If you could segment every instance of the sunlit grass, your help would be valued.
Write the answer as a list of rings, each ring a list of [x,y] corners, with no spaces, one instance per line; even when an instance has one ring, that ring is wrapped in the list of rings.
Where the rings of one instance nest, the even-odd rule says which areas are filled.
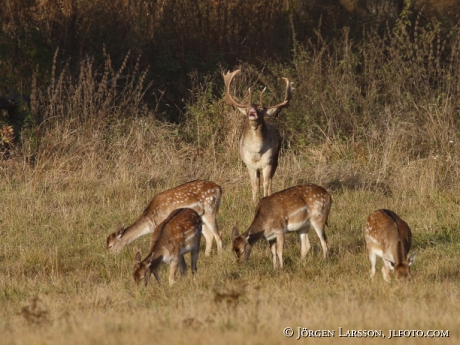
[[[374,329],[386,332],[390,329],[441,329],[450,331],[450,338],[441,339],[442,343],[453,343],[459,336],[456,322],[460,304],[458,263],[459,237],[457,231],[458,197],[445,193],[405,197],[405,191],[393,190],[391,195],[367,189],[343,187],[330,190],[334,201],[327,231],[330,249],[329,261],[323,261],[319,242],[314,231],[309,233],[313,248],[304,262],[299,262],[300,250],[295,234],[287,234],[284,271],[273,271],[266,242],[256,244],[248,264],[238,265],[230,249],[231,228],[235,223],[245,230],[252,218],[254,207],[251,201],[249,183],[244,170],[237,167],[222,167],[221,175],[231,175],[233,182],[214,180],[223,186],[224,196],[218,219],[223,234],[224,250],[222,257],[217,256],[215,246],[211,257],[199,256],[197,277],[193,281],[190,273],[171,288],[166,284],[137,288],[132,278],[134,252],[138,249],[146,252],[149,240],[146,236],[131,244],[119,255],[111,255],[105,249],[105,239],[119,221],[132,222],[156,193],[184,180],[179,169],[172,176],[157,168],[151,172],[165,183],[158,187],[148,187],[134,175],[125,180],[117,179],[118,171],[101,171],[101,178],[90,176],[84,180],[80,171],[55,174],[53,180],[46,179],[48,172],[1,186],[2,204],[0,211],[2,240],[0,244],[1,252],[0,298],[2,306],[0,327],[5,344],[88,343],[145,343],[155,339],[155,343],[180,344],[185,338],[190,344],[209,343],[228,344],[238,342],[275,344],[289,341],[281,334],[285,327],[335,330],[337,337],[321,341],[332,343],[338,339],[338,327],[345,329]],[[379,270],[373,283],[369,278],[369,265],[364,249],[363,230],[365,219],[370,212],[381,207],[393,209],[411,225],[414,234],[413,247],[417,252],[412,284],[384,283]],[[315,176],[315,170],[301,156],[296,168],[288,161],[294,158],[285,154],[275,180],[275,186],[287,184],[292,175]],[[159,274],[165,282],[168,267],[162,267]],[[404,340],[411,343],[421,340],[409,338]],[[340,338],[340,342],[353,342],[347,338]]]
[[[235,224],[243,231],[249,226],[254,213],[248,176],[237,152],[242,120],[238,113],[230,110],[205,87],[214,81],[201,85],[192,77],[192,97],[181,125],[163,124],[142,102],[144,73],[139,72],[125,88],[99,88],[89,61],[82,65],[81,78],[76,80],[66,70],[53,87],[54,98],[46,98],[39,107],[47,121],[40,129],[39,143],[25,136],[8,158],[0,161],[0,328],[2,344],[98,343],[161,344],[278,344],[296,341],[282,336],[284,327],[332,330],[391,329],[448,330],[450,337],[437,340],[441,343],[458,343],[460,300],[458,257],[460,250],[459,220],[460,186],[458,115],[452,90],[458,90],[457,46],[453,45],[450,69],[426,69],[422,59],[429,54],[441,59],[441,51],[419,52],[419,65],[400,59],[408,45],[396,35],[384,50],[376,37],[367,42],[373,49],[352,50],[350,41],[336,42],[335,55],[328,50],[305,49],[290,68],[274,66],[296,75],[296,92],[291,106],[273,121],[285,136],[273,187],[275,192],[306,181],[319,184],[331,193],[334,202],[326,229],[331,256],[324,262],[315,232],[309,232],[313,248],[302,263],[296,234],[287,234],[284,255],[285,270],[274,271],[265,241],[257,242],[247,263],[238,266],[231,250],[231,229]],[[147,252],[149,236],[138,239],[117,256],[105,250],[106,238],[122,220],[127,226],[136,219],[156,193],[195,179],[209,179],[223,187],[223,200],[216,220],[223,235],[224,251],[219,257],[214,246],[211,257],[205,257],[203,240],[196,279],[190,273],[170,288],[167,284],[137,288],[132,277],[134,252]],[[364,222],[369,214],[380,207],[393,210],[410,225],[413,233],[412,249],[417,252],[410,284],[384,283],[380,270],[371,283],[363,235]],[[370,73],[357,76],[353,63],[362,57]],[[439,76],[439,86],[417,82],[415,90],[407,80],[431,80],[431,75]],[[325,343],[355,343],[357,339],[335,337],[320,340]],[[404,344],[432,343],[430,338],[404,338]],[[256,80],[254,67],[244,66],[247,80]],[[368,87],[367,94],[357,85],[360,77]],[[158,272],[165,282],[168,268],[162,267]],[[106,66],[106,79],[117,73]]]

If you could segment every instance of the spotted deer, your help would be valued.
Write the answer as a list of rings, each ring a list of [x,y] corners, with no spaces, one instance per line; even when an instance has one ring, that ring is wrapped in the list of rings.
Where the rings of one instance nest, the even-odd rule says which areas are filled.
[[[384,209],[380,209],[375,211],[368,216],[365,228],[365,238],[369,259],[371,266],[370,275],[372,279],[375,275],[377,257],[381,257],[383,261],[382,271],[384,280],[390,282],[390,271],[394,271],[396,279],[411,281],[410,266],[414,263],[415,252],[408,258],[408,254],[411,246],[412,233],[407,223],[400,218],[392,211]]]
[[[320,240],[322,246],[324,259],[326,259],[328,250],[326,239],[325,229],[332,202],[331,197],[327,191],[318,185],[310,183],[295,186],[273,194],[260,200],[255,212],[255,216],[248,230],[240,235],[237,228],[233,227],[233,249],[238,259],[249,259],[252,247],[263,236],[269,243],[273,258],[273,266],[275,270],[278,266],[277,257],[279,261],[279,266],[283,269],[283,249],[286,232],[297,231],[300,242],[301,252],[301,259],[305,258],[311,246],[308,237],[308,233],[310,225],[314,228]]]
[[[195,210],[201,217],[203,221],[203,235],[206,241],[205,255],[209,257],[212,247],[213,238],[216,240],[218,253],[221,254],[222,250],[222,244],[221,233],[218,229],[216,221],[216,217],[221,201],[222,195],[222,191],[221,187],[211,181],[197,180],[176,187],[163,192],[156,195],[136,221],[126,229],[123,223],[119,224],[115,232],[109,235],[107,239],[107,249],[117,253],[133,241],[143,235],[150,233],[174,210],[180,208],[190,208]]]
[[[184,254],[191,252],[191,261],[192,273],[195,274],[197,270],[197,266],[202,228],[202,219],[195,210],[188,208],[175,209],[165,220],[159,224],[153,232],[150,245],[150,249],[145,259],[141,260],[141,255],[139,251],[136,253],[133,274],[134,280],[138,286],[143,279],[146,286],[148,285],[151,274],[153,273],[158,283],[161,282],[157,271],[160,263],[170,264],[169,285],[172,286],[175,282],[175,275],[178,266],[182,276],[185,274],[187,266],[184,259]]]
[[[265,106],[263,103],[263,96],[265,89],[260,93],[260,104],[252,103],[252,91],[249,87],[249,99],[247,103],[239,103],[234,100],[230,94],[230,85],[234,77],[241,70],[237,70],[223,75],[225,86],[225,95],[224,100],[227,105],[234,105],[242,114],[247,115],[239,145],[241,158],[247,167],[251,183],[253,200],[255,205],[258,200],[260,177],[261,170],[263,174],[263,182],[264,196],[271,196],[272,180],[278,164],[278,158],[281,145],[281,138],[278,130],[272,124],[265,122],[265,116],[270,116],[275,114],[284,107],[287,106],[291,98],[292,84],[287,78],[283,78],[286,84],[286,88],[284,101],[274,106]]]

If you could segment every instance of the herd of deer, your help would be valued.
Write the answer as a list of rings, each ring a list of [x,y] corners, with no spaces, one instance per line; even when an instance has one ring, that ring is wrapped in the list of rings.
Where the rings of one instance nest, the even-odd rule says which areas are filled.
[[[260,93],[260,104],[252,104],[252,92],[249,88],[249,101],[245,104],[237,103],[230,94],[230,85],[234,76],[241,71],[224,74],[225,90],[225,102],[236,107],[247,116],[240,141],[240,155],[248,170],[252,188],[253,203],[258,201],[260,174],[262,170],[264,197],[258,203],[252,223],[244,233],[240,234],[235,226],[232,232],[232,248],[238,259],[248,259],[253,245],[263,237],[268,241],[273,258],[273,268],[283,268],[283,249],[286,232],[294,231],[298,233],[301,250],[301,259],[305,258],[311,246],[308,237],[308,230],[312,225],[320,240],[325,260],[328,252],[325,230],[332,202],[330,194],[323,188],[312,183],[302,184],[271,194],[272,179],[277,167],[281,141],[279,131],[272,125],[264,121],[264,117],[275,114],[289,103],[291,96],[292,84],[287,78],[283,78],[286,84],[285,100],[274,106],[264,106],[263,101],[264,90]],[[209,257],[214,237],[216,241],[218,254],[222,254],[222,238],[216,222],[216,217],[222,198],[222,188],[211,181],[196,180],[165,191],[156,195],[141,215],[133,224],[126,228],[120,223],[116,231],[107,237],[107,249],[117,253],[137,238],[151,232],[150,251],[143,260],[139,251],[136,255],[133,276],[137,285],[143,280],[147,286],[152,272],[159,283],[160,281],[157,270],[161,263],[171,264],[169,284],[173,284],[178,265],[182,276],[186,271],[185,254],[190,252],[192,272],[196,274],[201,235],[205,237],[206,242],[205,255]],[[380,209],[368,216],[365,228],[365,240],[371,267],[370,276],[374,277],[377,257],[381,257],[383,261],[382,273],[385,280],[390,281],[390,270],[394,271],[396,279],[411,280],[409,267],[413,264],[415,253],[408,257],[411,244],[411,231],[408,225],[392,211]]]

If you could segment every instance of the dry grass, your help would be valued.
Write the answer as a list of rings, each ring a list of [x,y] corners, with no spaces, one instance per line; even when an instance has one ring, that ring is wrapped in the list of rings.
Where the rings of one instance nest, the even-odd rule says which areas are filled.
[[[334,204],[327,231],[331,252],[330,260],[326,263],[321,259],[319,242],[312,232],[313,248],[305,263],[298,262],[300,249],[295,236],[289,236],[286,246],[284,272],[274,272],[264,243],[257,245],[248,264],[238,267],[230,250],[230,229],[237,221],[242,228],[249,224],[253,210],[246,172],[241,163],[231,164],[219,160],[214,164],[210,152],[190,159],[187,145],[178,150],[166,149],[167,140],[159,140],[174,131],[151,120],[132,120],[114,141],[126,144],[112,151],[108,160],[106,151],[94,152],[93,163],[82,160],[80,167],[65,168],[71,160],[53,169],[46,164],[13,176],[1,184],[2,206],[0,215],[2,239],[0,247],[2,273],[0,277],[1,321],[0,326],[5,344],[86,343],[144,343],[155,339],[155,343],[181,344],[186,338],[190,344],[215,342],[221,344],[240,342],[255,344],[288,342],[281,333],[285,326],[335,330],[336,337],[323,342],[338,340],[338,329],[377,329],[387,333],[389,329],[450,330],[450,338],[441,339],[442,343],[454,343],[460,339],[456,323],[460,303],[458,263],[458,189],[441,193],[424,189],[425,180],[415,177],[429,175],[436,166],[419,164],[407,170],[405,178],[411,181],[410,188],[364,184],[355,173],[360,164],[332,157],[327,163],[309,154],[296,155],[284,150],[275,181],[276,190],[307,180],[327,186],[333,195]],[[224,254],[218,258],[214,248],[212,257],[200,256],[196,281],[189,275],[171,288],[166,285],[137,289],[131,277],[135,248],[147,250],[148,238],[140,239],[118,256],[110,255],[105,250],[105,239],[121,219],[128,223],[136,218],[155,193],[197,177],[211,179],[224,187],[224,197],[218,221],[224,236]],[[417,257],[413,272],[414,280],[410,285],[386,284],[379,274],[374,282],[370,282],[362,232],[366,216],[381,206],[395,210],[412,226]],[[132,157],[135,146],[144,144],[139,156]],[[410,338],[404,341],[412,343],[430,339]],[[339,338],[344,344],[356,339]],[[166,277],[166,268],[159,272]],[[146,125],[151,131],[142,130]]]
[[[327,263],[321,259],[319,240],[311,233],[312,251],[305,262],[299,262],[300,250],[295,236],[288,236],[285,251],[285,270],[274,272],[264,242],[255,246],[249,264],[238,266],[230,250],[230,230],[236,222],[242,229],[249,225],[254,212],[247,173],[238,156],[237,140],[242,119],[213,95],[218,76],[210,76],[202,83],[194,76],[191,98],[182,125],[166,125],[156,120],[156,114],[141,103],[146,89],[143,73],[135,70],[125,73],[133,77],[122,88],[114,87],[124,67],[115,72],[108,61],[102,77],[93,73],[90,61],[82,62],[80,77],[72,80],[65,69],[42,104],[35,102],[33,110],[46,121],[10,153],[10,158],[0,162],[0,304],[0,329],[3,344],[96,343],[119,344],[124,343],[189,344],[216,343],[278,344],[296,341],[282,336],[284,327],[334,330],[337,337],[320,340],[325,343],[355,343],[357,339],[338,337],[338,329],[380,329],[388,336],[388,329],[449,330],[449,338],[438,339],[439,344],[459,343],[458,317],[460,303],[458,259],[459,247],[459,135],[455,93],[458,89],[457,42],[452,42],[450,65],[437,68],[436,63],[420,69],[426,55],[413,50],[418,65],[400,58],[408,45],[369,40],[372,50],[359,45],[356,50],[345,34],[335,49],[311,47],[300,52],[292,66],[272,66],[266,80],[276,91],[280,73],[298,81],[293,105],[277,119],[272,119],[284,133],[285,141],[274,183],[274,191],[307,181],[322,185],[331,193],[334,201],[327,231],[331,255]],[[147,250],[148,238],[139,239],[118,256],[107,254],[104,242],[120,220],[132,223],[156,193],[197,178],[212,180],[223,187],[224,195],[217,222],[223,233],[224,255],[199,258],[197,279],[187,276],[171,288],[166,285],[136,288],[131,275],[135,250]],[[370,282],[362,232],[367,214],[379,208],[392,209],[408,222],[413,232],[413,249],[417,251],[412,284],[385,283],[380,274]],[[404,338],[404,344],[433,342],[428,338]],[[257,73],[248,66],[248,81],[258,80]],[[420,81],[415,88],[403,79]],[[366,72],[357,73],[364,60]],[[427,74],[439,76],[436,83]],[[159,275],[167,275],[164,267]]]

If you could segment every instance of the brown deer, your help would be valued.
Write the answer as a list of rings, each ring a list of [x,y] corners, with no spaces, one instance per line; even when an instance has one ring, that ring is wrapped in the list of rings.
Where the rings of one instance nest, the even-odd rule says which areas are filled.
[[[368,216],[365,228],[365,238],[369,259],[371,266],[370,275],[372,279],[376,271],[375,267],[376,265],[377,257],[381,257],[383,261],[382,271],[384,280],[390,282],[390,270],[395,272],[396,279],[411,281],[410,267],[413,263],[415,258],[415,252],[408,259],[408,254],[410,250],[412,234],[408,224],[401,219],[392,211],[384,209],[380,209],[375,211]]]
[[[249,259],[252,247],[257,241],[263,237],[269,242],[273,258],[273,268],[277,269],[277,255],[279,260],[279,266],[283,269],[283,248],[286,231],[298,231],[301,249],[301,259],[305,258],[311,246],[308,237],[308,231],[311,224],[314,228],[321,242],[324,258],[327,259],[327,246],[325,229],[332,202],[331,197],[327,191],[320,186],[310,183],[295,186],[273,194],[260,200],[255,212],[255,217],[247,231],[240,235],[236,227],[233,228],[233,249],[238,259]]]
[[[221,187],[210,181],[197,180],[176,187],[163,192],[156,195],[140,216],[133,224],[126,228],[120,223],[115,232],[108,236],[107,241],[107,249],[117,253],[134,240],[143,235],[150,233],[174,210],[180,208],[192,208],[200,215],[203,221],[203,234],[206,240],[205,256],[209,256],[211,251],[213,238],[216,240],[218,253],[221,254],[222,250],[222,245],[221,232],[217,229],[216,217],[221,201],[222,195],[222,191]]]
[[[230,85],[234,76],[240,72],[240,69],[223,75],[226,90],[224,100],[229,105],[233,105],[243,113],[246,117],[242,135],[240,139],[240,155],[248,170],[252,188],[253,202],[257,203],[259,191],[260,177],[260,173],[262,170],[263,178],[264,197],[271,195],[272,179],[275,173],[278,163],[278,158],[281,145],[281,138],[278,130],[272,124],[265,122],[265,116],[270,116],[276,114],[279,110],[288,105],[291,98],[292,84],[287,78],[283,78],[286,84],[285,98],[284,101],[274,106],[265,106],[263,103],[263,96],[265,89],[260,93],[260,103],[256,104],[252,103],[252,92],[249,87],[249,101],[245,104],[237,103],[230,94]]]
[[[143,278],[146,286],[149,284],[150,275],[153,273],[158,283],[160,283],[160,279],[157,271],[160,264],[165,263],[171,265],[169,277],[169,285],[172,286],[175,282],[174,278],[178,265],[182,276],[185,274],[187,266],[184,259],[184,254],[191,252],[191,259],[192,273],[195,274],[197,270],[197,266],[202,228],[202,220],[198,213],[192,209],[188,208],[175,209],[164,221],[157,226],[152,235],[150,246],[150,250],[145,259],[141,261],[141,255],[139,251],[136,253],[133,274],[134,280],[138,286]]]

